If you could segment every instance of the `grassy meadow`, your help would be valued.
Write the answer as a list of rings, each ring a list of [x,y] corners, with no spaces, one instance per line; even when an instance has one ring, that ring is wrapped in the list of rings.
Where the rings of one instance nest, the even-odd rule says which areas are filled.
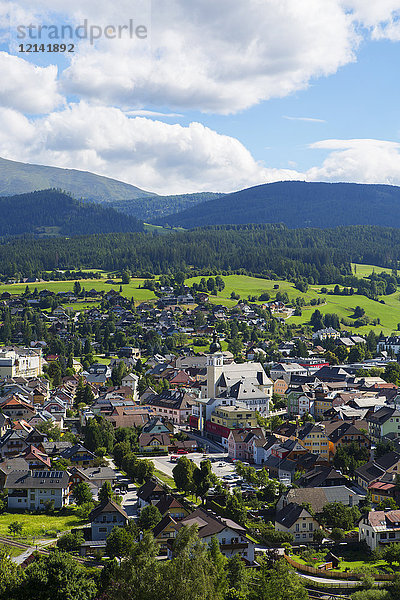
[[[397,330],[397,325],[400,321],[400,288],[393,294],[382,298],[384,304],[359,295],[347,296],[335,296],[327,294],[321,294],[321,287],[325,287],[329,290],[333,289],[334,285],[326,286],[310,286],[306,293],[301,292],[295,288],[293,283],[286,281],[280,281],[257,278],[243,275],[229,275],[223,277],[225,288],[215,296],[210,296],[210,302],[214,304],[220,304],[230,308],[236,305],[237,301],[230,298],[232,292],[238,294],[241,299],[246,299],[250,296],[258,296],[264,292],[268,292],[273,300],[278,291],[287,293],[290,300],[300,297],[304,299],[307,305],[313,299],[320,299],[323,303],[317,306],[307,306],[302,308],[302,317],[290,317],[288,322],[300,325],[309,322],[312,313],[317,307],[323,314],[330,313],[336,313],[340,317],[351,317],[356,306],[362,307],[371,320],[380,319],[380,325],[354,328],[354,332],[365,334],[372,328],[378,333],[382,330],[386,335]],[[137,278],[132,278],[129,284],[122,285],[122,296],[132,298],[138,303],[145,301],[154,302],[156,297],[153,291],[141,288],[145,279]],[[80,284],[87,290],[108,291],[112,289],[119,291],[122,281],[118,278],[113,279],[114,284],[106,283],[109,278],[107,272],[99,271],[102,275],[101,279],[88,279],[80,280]],[[65,292],[73,289],[74,281],[51,281],[29,284],[31,291],[36,287],[39,291],[46,289],[56,292]],[[382,271],[390,272],[390,269],[368,265],[353,264],[353,272],[359,277],[366,277],[374,271],[378,273]],[[16,295],[24,292],[27,284],[0,284],[0,294],[6,291]],[[96,301],[87,300],[66,305],[73,310],[83,310],[92,306],[96,306]],[[202,277],[193,277],[186,280],[187,286],[200,281]],[[204,349],[199,346],[198,350]]]

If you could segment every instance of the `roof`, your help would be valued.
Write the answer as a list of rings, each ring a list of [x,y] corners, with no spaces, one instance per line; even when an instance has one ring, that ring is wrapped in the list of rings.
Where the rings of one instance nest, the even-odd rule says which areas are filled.
[[[177,523],[169,513],[167,513],[162,519],[152,530],[153,536],[156,537],[169,525],[172,523],[172,524],[176,525]]]
[[[104,500],[103,503],[92,510],[89,516],[89,520],[92,521],[99,515],[103,513],[117,512],[121,514],[128,521],[128,516],[124,509],[118,505],[115,501],[111,500]]]
[[[165,490],[156,482],[152,481],[148,481],[142,485],[137,491],[137,495],[141,500],[145,501],[154,493],[160,494],[164,494]]]
[[[61,453],[63,458],[68,459],[74,456],[75,456],[76,453],[85,451],[86,455],[94,457],[95,455],[81,444],[78,443],[74,445],[74,446],[66,448]]]
[[[69,473],[65,471],[52,471],[48,470],[42,471],[29,471],[14,471],[8,474],[6,481],[6,487],[10,489],[41,489],[55,488],[62,489],[68,487],[69,481]]]
[[[367,416],[367,420],[380,425],[384,423],[393,417],[400,417],[400,411],[392,407],[382,407],[375,412]]]
[[[156,505],[161,514],[162,515],[163,515],[170,509],[175,508],[184,509],[183,505],[173,496],[171,495],[165,495],[165,496],[161,498],[159,502]]]
[[[279,523],[288,529],[292,527],[293,525],[299,518],[312,517],[312,516],[305,508],[300,505],[292,503],[290,503],[281,510],[277,512],[276,516],[275,521]]]
[[[356,494],[346,486],[342,485],[343,486],[320,487],[304,488],[292,488],[287,491],[284,496],[288,503],[292,503],[300,505],[304,503],[310,503],[312,510],[316,513],[321,512],[325,504],[333,502],[341,502],[346,505],[350,505],[350,496],[352,499],[352,504],[358,504],[360,496]]]
[[[150,445],[157,445],[153,443],[155,441],[158,445],[163,446],[168,446],[170,443],[170,433],[141,433],[139,436],[139,445],[142,447],[146,447]]]
[[[242,527],[233,521],[215,516],[200,508],[198,508],[184,519],[179,522],[176,527],[178,529],[185,525],[198,525],[198,535],[200,539],[203,538],[215,535],[222,531],[227,527],[234,530],[245,534],[246,530]]]
[[[179,390],[167,390],[153,397],[147,398],[146,402],[151,406],[155,406],[167,408],[177,410],[188,409],[192,406],[193,402],[193,397],[187,393],[183,391]]]

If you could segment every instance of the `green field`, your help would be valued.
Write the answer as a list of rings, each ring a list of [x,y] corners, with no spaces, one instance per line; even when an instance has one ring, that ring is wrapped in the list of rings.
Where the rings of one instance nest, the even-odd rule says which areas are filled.
[[[122,285],[122,295],[127,298],[134,298],[135,301],[140,302],[154,300],[156,297],[153,291],[139,288],[143,283],[145,279],[137,278],[132,278],[129,284]],[[101,279],[87,279],[79,280],[80,284],[88,291],[92,289],[106,292],[112,290],[118,291],[121,284],[121,279],[112,280],[116,283],[112,284],[105,283],[109,279],[105,277]],[[73,291],[74,281],[57,281],[41,282],[29,284],[31,292],[36,288],[40,291],[46,289],[55,293],[60,292]],[[8,292],[12,294],[22,294],[25,290],[26,284],[17,283],[15,284],[0,284],[0,294],[4,292]],[[77,303],[73,305],[73,309],[81,309],[83,304],[91,306],[93,305],[86,300],[85,303]]]
[[[354,312],[356,305],[364,308],[367,316],[372,320],[380,318],[380,324],[374,327],[370,325],[358,328],[343,328],[350,329],[355,333],[366,334],[372,329],[377,333],[383,331],[385,335],[396,331],[397,325],[400,321],[400,288],[392,295],[382,297],[385,305],[361,295],[345,296],[337,296],[321,294],[321,287],[325,287],[329,290],[333,289],[334,285],[322,286],[310,286],[307,292],[303,293],[296,289],[293,283],[286,281],[279,281],[263,279],[240,275],[222,276],[225,283],[225,289],[216,296],[210,296],[210,301],[214,304],[222,304],[230,308],[238,302],[229,298],[232,291],[240,295],[241,299],[246,299],[250,296],[257,296],[266,291],[270,294],[271,299],[274,299],[278,291],[287,293],[290,300],[300,297],[308,304],[312,298],[323,300],[323,305],[302,307],[302,317],[290,317],[286,322],[300,325],[308,323],[312,314],[317,308],[322,314],[335,313],[340,317],[350,317]],[[361,265],[366,275],[372,272],[373,266],[367,265]],[[190,285],[194,282],[199,282],[202,277],[197,277],[186,280],[186,284]],[[273,288],[279,284],[279,290]],[[357,268],[357,274],[361,274]]]
[[[286,281],[280,281],[257,278],[243,275],[222,276],[226,287],[215,296],[210,296],[210,302],[214,304],[220,304],[230,308],[236,305],[237,301],[230,298],[232,291],[239,295],[241,299],[246,299],[250,296],[258,296],[264,292],[268,292],[273,300],[278,291],[287,293],[290,300],[294,300],[298,297],[303,298],[308,305],[313,298],[322,300],[323,304],[316,306],[305,306],[301,317],[291,317],[288,322],[300,325],[309,322],[312,313],[317,307],[323,314],[330,313],[335,313],[340,317],[349,317],[353,314],[355,306],[360,306],[365,309],[366,315],[372,320],[379,318],[381,323],[374,327],[368,325],[361,328],[352,328],[353,332],[364,334],[373,328],[377,334],[382,330],[386,335],[397,330],[397,325],[400,321],[400,288],[392,295],[383,297],[385,304],[380,303],[359,295],[347,296],[337,296],[321,294],[321,287],[326,287],[332,291],[334,285],[324,286],[311,286],[305,294],[295,288],[293,283]],[[145,279],[137,278],[132,278],[129,284],[122,286],[122,296],[132,298],[138,303],[146,301],[154,301],[156,297],[153,291],[140,288]],[[102,279],[90,279],[80,280],[80,284],[88,291],[92,289],[99,291],[119,290],[121,283],[120,279],[115,278],[113,284],[106,283],[107,275],[104,271]],[[53,281],[29,284],[31,291],[36,287],[39,291],[45,289],[56,292],[65,292],[73,289],[74,281]],[[366,277],[373,272],[390,271],[381,267],[357,264],[352,266],[358,277]],[[0,285],[0,294],[6,291],[16,295],[24,292],[26,284]],[[97,301],[93,302],[86,300],[68,305],[74,311],[83,310],[97,305]],[[201,277],[193,277],[184,281],[188,285],[200,282]],[[204,349],[198,346],[198,350]]]
[[[0,515],[0,536],[9,536],[11,539],[13,536],[9,534],[8,527],[13,521],[18,521],[23,525],[22,534],[18,539],[48,537],[55,537],[54,533],[64,531],[85,524],[70,510],[69,514],[52,516],[43,514],[32,514],[4,513]]]
[[[372,265],[368,265],[355,263],[352,263],[352,269],[354,274],[359,278],[363,277],[367,277],[374,272],[378,274],[382,272],[391,273],[391,269]]]

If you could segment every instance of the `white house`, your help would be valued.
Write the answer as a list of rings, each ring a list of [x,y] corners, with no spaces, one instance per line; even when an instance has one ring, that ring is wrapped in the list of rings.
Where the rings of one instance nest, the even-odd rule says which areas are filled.
[[[47,501],[54,501],[54,508],[60,509],[69,504],[69,473],[65,471],[52,471],[50,470],[38,471],[27,470],[29,471],[13,471],[7,475],[5,486],[8,490],[8,509],[31,510],[45,510]]]
[[[367,516],[362,519],[359,523],[359,541],[365,541],[371,550],[375,550],[379,545],[383,545],[394,542],[400,542],[400,510],[393,510],[389,511],[370,511]]]

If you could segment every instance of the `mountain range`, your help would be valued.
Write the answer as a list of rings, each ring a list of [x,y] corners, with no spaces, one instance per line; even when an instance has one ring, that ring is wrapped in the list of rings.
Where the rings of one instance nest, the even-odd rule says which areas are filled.
[[[286,181],[256,186],[223,196],[186,209],[178,213],[155,221],[159,226],[167,223],[176,227],[191,228],[217,225],[259,223],[282,223],[291,228],[317,227],[321,228],[352,225],[374,225],[400,227],[400,187],[385,185],[345,183],[310,183],[298,181]]]
[[[207,192],[169,196],[162,196],[116,180],[83,171],[21,163],[0,158],[0,211],[1,216],[0,235],[18,235],[25,233],[46,233],[46,228],[53,227],[55,233],[64,234],[138,231],[142,229],[143,221],[157,225],[189,229],[208,226],[271,223],[282,223],[291,228],[316,227],[320,228],[353,225],[372,225],[400,227],[400,187],[388,185],[343,183],[310,183],[299,181],[286,181],[255,186],[229,194]],[[44,194],[33,196],[29,193],[46,190]],[[12,213],[18,205],[18,215]],[[17,195],[18,199],[10,197]]]

